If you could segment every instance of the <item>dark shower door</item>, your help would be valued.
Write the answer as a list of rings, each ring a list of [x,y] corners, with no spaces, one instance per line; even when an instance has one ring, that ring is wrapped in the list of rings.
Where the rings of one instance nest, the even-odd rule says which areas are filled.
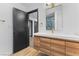
[[[14,53],[27,47],[28,45],[29,47],[29,36],[28,23],[28,17],[26,17],[26,12],[20,10],[15,8],[13,8],[13,51]]]

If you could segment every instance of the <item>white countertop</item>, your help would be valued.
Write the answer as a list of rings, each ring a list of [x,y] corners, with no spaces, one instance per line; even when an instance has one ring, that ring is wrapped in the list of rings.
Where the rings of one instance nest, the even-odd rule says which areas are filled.
[[[79,41],[79,35],[70,34],[58,33],[51,34],[49,33],[36,33],[33,35],[40,36],[41,36],[53,38],[59,38],[68,40]]]

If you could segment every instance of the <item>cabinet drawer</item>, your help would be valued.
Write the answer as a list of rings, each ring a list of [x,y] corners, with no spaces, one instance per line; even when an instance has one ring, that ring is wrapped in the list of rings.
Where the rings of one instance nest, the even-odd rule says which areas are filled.
[[[68,42],[67,40],[66,45],[66,55],[75,56],[79,56],[79,43],[77,42]]]
[[[59,53],[61,53],[65,55],[66,54],[65,49],[66,48],[56,47],[51,47],[51,51],[54,51],[52,52],[57,51]]]
[[[57,39],[53,40],[54,42],[53,41],[54,45],[65,46],[65,40]]]
[[[79,56],[79,49],[66,47],[66,55],[75,56]]]
[[[50,50],[44,49],[45,48],[40,48],[40,51],[48,55],[50,55]]]
[[[65,49],[67,47],[59,45],[54,43],[53,47],[61,49]]]
[[[50,43],[50,39],[46,38],[40,38],[40,40],[41,42]]]
[[[78,48],[79,50],[79,43],[77,42],[66,42],[66,46],[69,47],[74,48]]]
[[[54,56],[64,56],[66,55],[57,51],[52,52],[54,53]]]
[[[52,57],[53,56],[65,56],[66,55],[65,51],[53,50],[52,49],[50,53]]]
[[[43,43],[45,42],[42,43],[41,41],[40,46],[42,48],[44,48],[50,50],[50,44],[48,43]]]

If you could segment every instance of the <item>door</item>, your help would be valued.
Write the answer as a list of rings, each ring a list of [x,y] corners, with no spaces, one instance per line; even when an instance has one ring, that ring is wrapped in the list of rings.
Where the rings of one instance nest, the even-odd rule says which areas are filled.
[[[28,31],[29,33],[28,28],[28,17],[26,17],[27,15],[25,14],[27,13],[18,9],[14,8],[13,11],[13,51],[14,53],[22,49],[27,47],[29,44],[29,34]]]

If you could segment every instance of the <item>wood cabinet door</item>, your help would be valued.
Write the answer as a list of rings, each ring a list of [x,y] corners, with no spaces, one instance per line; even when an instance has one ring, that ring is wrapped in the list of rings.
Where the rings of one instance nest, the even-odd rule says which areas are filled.
[[[71,56],[79,56],[79,42],[72,42],[66,41],[66,55]]]
[[[46,54],[49,55],[50,55],[50,39],[49,38],[45,38],[41,37],[40,40],[40,51],[41,51]]]
[[[54,39],[53,42],[53,48],[51,45],[51,50],[53,50],[53,55],[56,56],[65,56],[66,54],[66,52],[65,41],[60,39]],[[52,41],[51,40],[51,42],[52,42]]]
[[[40,44],[40,38],[38,37],[34,37],[34,48],[38,50],[39,50]]]

